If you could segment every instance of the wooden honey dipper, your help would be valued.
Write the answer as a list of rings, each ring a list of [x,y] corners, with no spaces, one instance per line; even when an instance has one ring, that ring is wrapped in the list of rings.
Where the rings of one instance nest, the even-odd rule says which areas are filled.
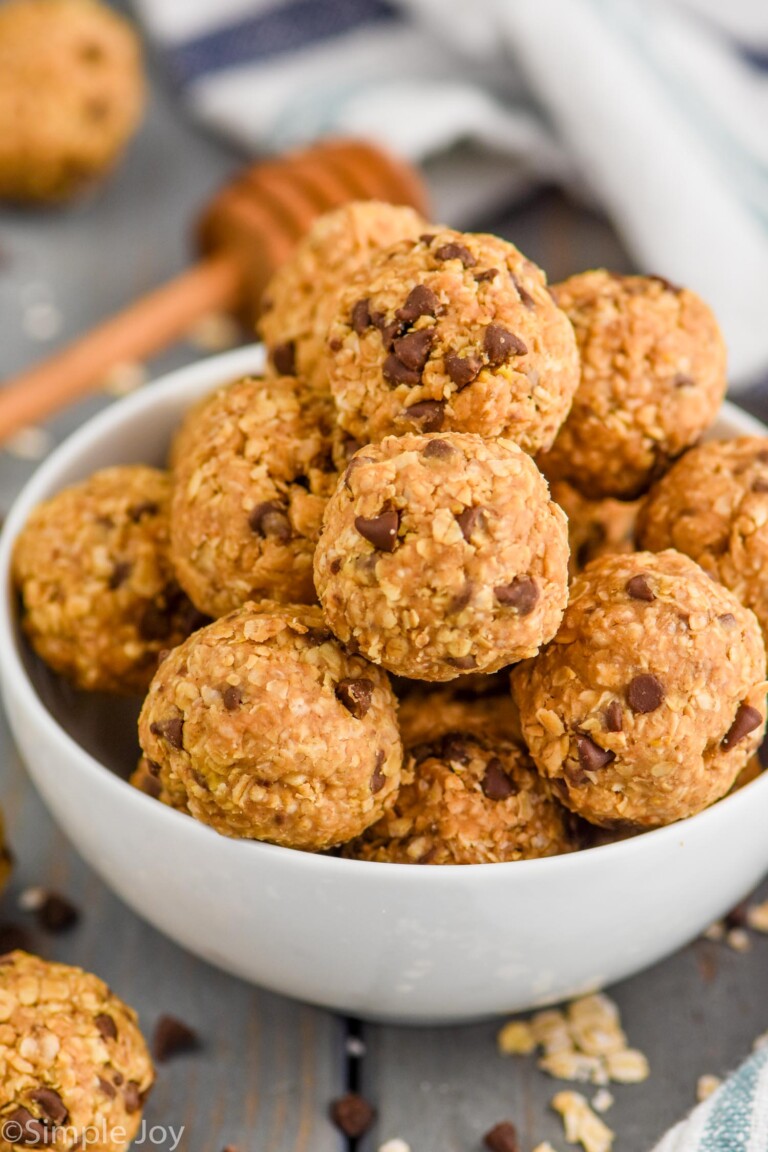
[[[36,423],[89,392],[99,389],[111,367],[126,361],[143,360],[188,332],[199,318],[216,311],[234,312],[250,325],[257,316],[262,291],[275,269],[285,260],[316,217],[351,200],[376,199],[400,205],[410,205],[426,215],[427,197],[423,182],[411,166],[367,142],[340,138],[252,166],[217,193],[198,221],[197,238],[202,258],[183,274],[155,290],[49,358],[5,383],[0,392],[0,443],[26,424]]]

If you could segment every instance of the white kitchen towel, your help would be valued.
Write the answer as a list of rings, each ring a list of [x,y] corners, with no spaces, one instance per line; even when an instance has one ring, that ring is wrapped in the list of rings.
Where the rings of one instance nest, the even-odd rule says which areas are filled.
[[[660,274],[698,290],[716,311],[729,343],[731,379],[736,388],[768,379],[768,0],[135,0],[136,6],[195,115],[255,153],[278,151],[331,133],[364,134],[423,164],[435,198],[435,219],[470,227],[538,182],[554,180],[598,204],[608,213],[640,270]]]

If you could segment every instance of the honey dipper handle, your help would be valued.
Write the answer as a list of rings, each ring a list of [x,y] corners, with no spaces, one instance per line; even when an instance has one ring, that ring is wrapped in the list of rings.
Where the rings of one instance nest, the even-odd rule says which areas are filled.
[[[166,346],[185,332],[200,318],[211,311],[234,310],[242,294],[242,276],[240,264],[227,252],[205,259],[177,278],[155,290],[49,358],[5,383],[0,390],[0,443],[24,426],[39,422],[71,402],[99,388],[111,368],[119,362],[141,360]]]

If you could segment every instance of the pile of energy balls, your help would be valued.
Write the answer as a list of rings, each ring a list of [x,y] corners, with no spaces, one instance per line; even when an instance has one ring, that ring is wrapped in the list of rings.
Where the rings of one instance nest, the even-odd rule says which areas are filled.
[[[726,353],[714,315],[694,293],[659,278],[586,271],[550,288],[541,270],[504,239],[429,225],[409,208],[361,201],[320,219],[267,289],[260,324],[270,361],[264,378],[236,380],[194,404],[177,432],[166,472],[142,465],[108,468],[36,509],[15,545],[14,572],[27,637],[43,661],[82,690],[147,694],[138,725],[142,757],[131,781],[151,796],[227,835],[360,860],[420,864],[490,863],[551,856],[682,819],[712,804],[757,771],[755,756],[765,725],[768,528],[768,438],[698,443],[718,412],[726,386]]]

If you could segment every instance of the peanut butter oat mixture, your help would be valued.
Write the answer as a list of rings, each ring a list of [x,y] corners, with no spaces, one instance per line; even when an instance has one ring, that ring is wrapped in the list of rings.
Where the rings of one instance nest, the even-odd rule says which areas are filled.
[[[768,638],[768,583],[765,578],[768,565],[768,438],[747,436],[731,440],[706,443],[688,452],[652,490],[641,510],[638,525],[638,537],[642,546],[652,551],[672,547],[693,558],[712,576],[734,592],[741,602],[754,611],[762,627],[764,638]]]
[[[81,1132],[94,1152],[109,1152],[126,1148],[139,1130],[143,1106],[154,1080],[154,1069],[133,1010],[120,1001],[100,979],[84,971],[17,951],[0,958],[0,1152],[9,1152],[25,1144],[64,1150],[77,1147]]]
[[[138,724],[141,745],[161,786],[163,799],[228,836],[267,840],[293,848],[321,851],[355,837],[379,818],[392,801],[399,785],[402,754],[396,716],[396,702],[385,673],[358,656],[348,654],[330,633],[318,607],[248,604],[205,628],[166,657],[153,681]]]
[[[524,739],[537,766],[567,806],[596,825],[657,826],[688,817],[725,795],[761,741],[765,720],[765,651],[755,615],[688,558],[671,551],[604,557],[592,562],[572,584],[570,601],[556,638],[537,658],[512,671],[513,692],[519,708]]]
[[[270,370],[274,374],[299,375],[311,388],[328,393],[329,385],[325,345],[338,293],[377,252],[405,238],[415,238],[427,228],[427,222],[412,208],[374,201],[361,201],[347,204],[318,218],[290,257],[278,270],[268,285],[263,298],[258,330],[268,349]]]
[[[575,577],[590,561],[598,556],[631,552],[635,550],[634,533],[640,502],[621,501],[608,498],[601,500],[588,500],[581,496],[575,488],[563,481],[554,481],[551,486],[551,497],[567,515],[570,553],[569,570],[571,578]]]
[[[181,447],[174,456],[171,544],[178,579],[199,609],[216,618],[249,600],[270,599],[290,603],[312,602],[316,599],[312,575],[312,560],[326,502],[338,479],[331,455],[331,432],[334,422],[331,399],[310,393],[293,378],[241,380],[216,392],[203,407],[195,406],[181,431]]]
[[[473,434],[395,436],[356,453],[328,505],[315,558],[315,582],[330,627],[343,642],[355,646],[369,659],[395,673],[415,679],[446,681],[470,671],[492,672],[533,654],[556,632],[567,598],[567,533],[564,513],[550,501],[546,483],[531,459],[509,440],[484,440]]]
[[[697,441],[714,420],[726,389],[726,355],[723,339],[712,312],[696,294],[655,277],[619,276],[603,270],[581,273],[553,287],[554,297],[573,323],[581,357],[581,379],[570,412],[550,451],[541,455],[540,465],[550,480],[566,480],[589,499],[612,497],[634,500],[667,470],[672,460]]]
[[[441,229],[425,233],[417,240],[404,240],[375,256],[340,294],[328,335],[329,376],[341,427],[362,444],[405,433],[455,431],[508,437],[530,454],[549,447],[569,408],[578,382],[578,356],[571,324],[550,297],[543,272],[512,245],[496,237]]]
[[[178,585],[169,554],[170,481],[167,474],[140,464],[106,469],[52,497],[34,510],[15,544],[12,575],[22,598],[22,625],[35,651],[50,667],[82,689],[118,693],[142,693],[155,673],[160,652],[180,642],[204,621]]]

